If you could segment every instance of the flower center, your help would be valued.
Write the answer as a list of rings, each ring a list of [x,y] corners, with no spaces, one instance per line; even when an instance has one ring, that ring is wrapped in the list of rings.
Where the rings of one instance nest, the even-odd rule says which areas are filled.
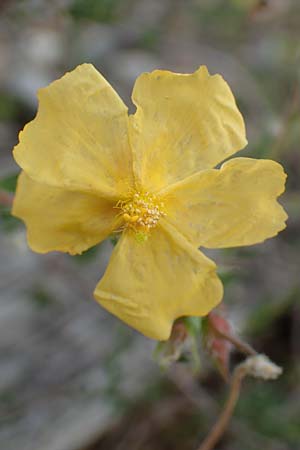
[[[147,192],[142,192],[136,191],[129,200],[119,201],[115,207],[120,208],[122,217],[124,221],[124,228],[132,228],[138,235],[146,237],[150,230],[156,226],[161,217],[165,216],[164,207],[164,203],[154,195]]]

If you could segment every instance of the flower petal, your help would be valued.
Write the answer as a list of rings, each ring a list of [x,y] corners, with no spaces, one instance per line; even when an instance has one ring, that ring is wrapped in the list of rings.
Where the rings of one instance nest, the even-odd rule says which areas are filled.
[[[148,190],[158,189],[183,179],[198,171],[213,167],[246,145],[245,128],[243,119],[237,107],[230,88],[220,75],[210,76],[206,67],[202,66],[194,74],[180,74],[159,70],[149,73],[142,74],[136,81],[133,92],[133,101],[137,107],[136,113],[130,117],[130,131],[132,147],[135,154],[135,168],[136,174],[142,186]]]
[[[75,254],[80,253],[106,238],[116,226],[116,212],[111,202],[89,194],[64,190],[59,188],[35,182],[23,172],[19,177],[16,195],[13,206],[12,214],[22,219],[27,224],[28,240],[29,245],[35,252],[44,253],[55,250]]]
[[[235,158],[222,165],[220,170],[208,170],[193,176],[174,186],[167,194],[168,220],[196,245],[210,248],[231,247],[256,244],[276,235],[280,231],[285,228],[286,213],[276,199],[284,190],[286,176],[281,165],[271,160],[258,160],[247,158]]]
[[[37,181],[59,187],[90,192],[96,192],[103,196],[119,198],[119,193],[123,191],[132,183],[132,161],[128,138],[128,119],[126,106],[108,83],[91,64],[83,64],[52,83],[47,87],[39,90],[39,108],[36,118],[25,126],[19,137],[21,142],[14,148],[14,156],[18,164],[27,172],[29,176]]]
[[[222,285],[215,272],[215,264],[192,246],[178,232],[168,225],[164,224],[166,228],[158,227],[154,229],[146,242],[138,243],[133,231],[124,232],[113,254],[105,274],[94,292],[95,297],[105,308],[125,322],[145,335],[153,339],[164,340],[169,338],[173,322],[178,317],[189,315],[198,316],[206,315],[222,298]]]

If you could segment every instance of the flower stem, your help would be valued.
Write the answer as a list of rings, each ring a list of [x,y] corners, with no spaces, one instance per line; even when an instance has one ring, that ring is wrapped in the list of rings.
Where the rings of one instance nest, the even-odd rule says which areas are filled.
[[[240,395],[242,380],[247,375],[265,380],[273,380],[282,374],[282,368],[273,363],[269,358],[262,354],[257,353],[253,356],[249,356],[235,368],[233,372],[229,394],[227,401],[219,418],[209,434],[197,450],[212,450],[217,442],[218,442],[224,433],[231,418]]]
[[[224,433],[231,418],[234,411],[234,409],[239,397],[241,388],[241,383],[247,372],[244,367],[241,365],[236,367],[233,373],[229,395],[227,401],[223,410],[219,418],[212,429],[209,434],[197,450],[210,450],[214,448],[215,444],[219,441],[221,437]]]
[[[240,352],[245,354],[249,356],[253,356],[257,354],[257,352],[247,343],[243,341],[238,337],[225,330],[223,326],[222,330],[220,327],[216,326],[217,321],[216,323],[213,319],[210,322],[210,327],[212,327],[215,334],[234,345]]]
[[[223,338],[230,342],[239,350],[243,353],[250,356],[253,356],[257,354],[256,350],[255,350],[248,344],[237,337],[229,333],[223,332],[225,331],[216,330],[217,333]]]

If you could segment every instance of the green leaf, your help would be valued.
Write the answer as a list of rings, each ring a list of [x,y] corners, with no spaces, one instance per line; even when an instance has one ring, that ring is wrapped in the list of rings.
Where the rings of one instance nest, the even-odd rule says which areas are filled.
[[[195,337],[199,337],[201,334],[202,324],[202,320],[204,320],[200,317],[189,316],[183,318],[183,321],[186,326],[187,330],[188,330],[189,334]]]
[[[1,179],[0,180],[0,189],[10,192],[14,193],[16,189],[18,174],[11,174]]]
[[[69,10],[71,15],[74,19],[79,20],[85,19],[92,20],[98,22],[110,23],[114,21],[117,17],[118,8],[122,1],[118,0],[74,0]]]

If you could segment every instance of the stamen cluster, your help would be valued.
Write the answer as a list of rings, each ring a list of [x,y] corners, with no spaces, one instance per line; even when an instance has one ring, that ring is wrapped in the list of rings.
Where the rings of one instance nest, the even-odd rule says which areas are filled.
[[[164,203],[161,201],[154,195],[147,192],[138,192],[140,191],[134,193],[132,197],[128,200],[122,201],[116,206],[121,209],[121,213],[125,223],[125,227],[133,228],[136,232],[147,232],[156,226],[160,218],[165,215],[164,208]]]

